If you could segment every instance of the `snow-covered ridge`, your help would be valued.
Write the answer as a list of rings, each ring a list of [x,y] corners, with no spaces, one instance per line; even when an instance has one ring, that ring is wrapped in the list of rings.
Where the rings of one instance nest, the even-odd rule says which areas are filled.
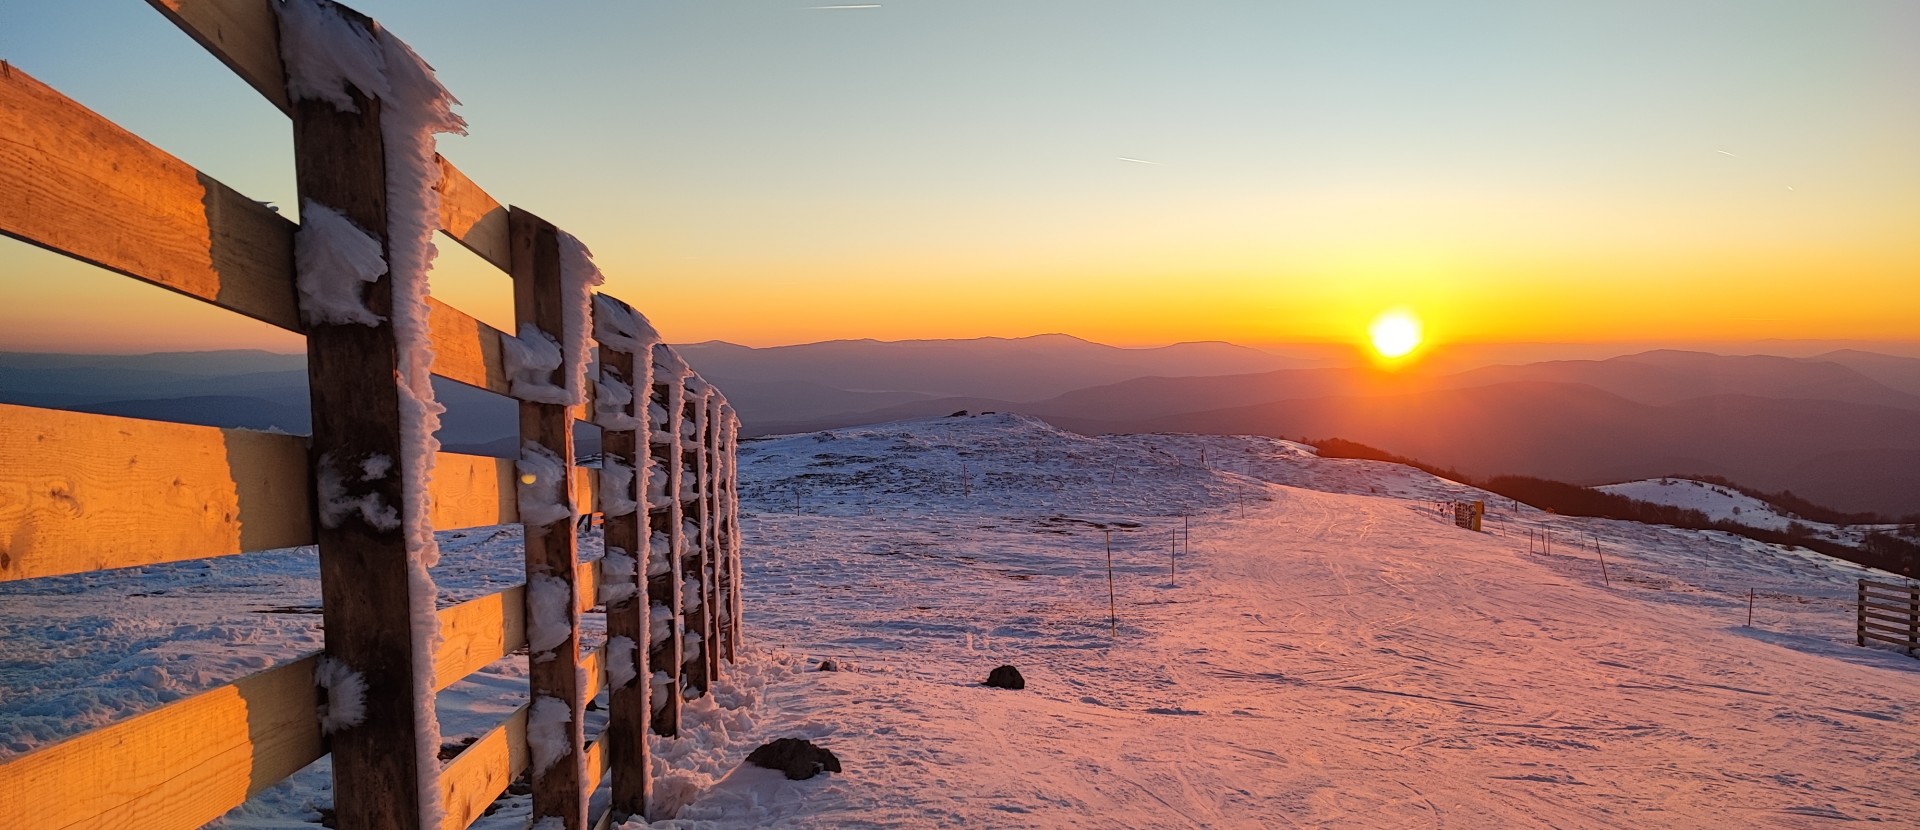
[[[1688,479],[1668,477],[1597,486],[1596,490],[1645,502],[1700,511],[1711,521],[1723,521],[1764,530],[1785,531],[1791,523],[1806,527],[1814,535],[1857,546],[1869,533],[1891,531],[1898,525],[1837,525],[1809,520],[1780,510],[1771,504],[1723,485]]]

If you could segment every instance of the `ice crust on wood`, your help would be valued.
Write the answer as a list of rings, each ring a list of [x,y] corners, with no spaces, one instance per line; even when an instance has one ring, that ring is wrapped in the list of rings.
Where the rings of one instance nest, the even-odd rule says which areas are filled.
[[[573,752],[572,732],[574,725],[571,709],[565,701],[549,696],[538,696],[529,708],[526,734],[535,776],[542,775]]]
[[[575,517],[575,513],[568,493],[564,489],[567,465],[556,453],[533,441],[523,441],[518,462],[517,500],[521,522],[527,526],[542,526]]]
[[[329,656],[322,656],[317,662],[314,674],[314,683],[326,692],[326,701],[318,708],[322,734],[330,735],[361,724],[365,717],[365,697],[367,689],[364,675],[351,669],[346,663]]]
[[[636,643],[630,638],[616,635],[609,639],[607,646],[609,680],[614,687],[625,687],[636,678]]]
[[[553,651],[565,643],[573,631],[572,606],[574,591],[566,581],[556,576],[541,574],[530,578],[527,585],[528,619],[528,647],[535,663],[553,659]]]
[[[303,199],[301,205],[301,225],[295,236],[296,284],[302,321],[309,326],[321,324],[354,324],[376,326],[385,320],[367,307],[364,297],[365,287],[387,273],[388,265],[380,241],[336,210],[311,199]]]
[[[553,373],[561,369],[564,359],[560,344],[548,334],[529,322],[520,324],[517,336],[501,338],[503,360],[509,379],[509,391],[513,397],[528,402],[561,405],[570,403],[571,399],[566,390],[552,382]]]
[[[638,589],[637,562],[626,550],[616,547],[609,547],[602,561],[603,577],[600,596],[601,601],[609,605],[621,603],[634,597]]]

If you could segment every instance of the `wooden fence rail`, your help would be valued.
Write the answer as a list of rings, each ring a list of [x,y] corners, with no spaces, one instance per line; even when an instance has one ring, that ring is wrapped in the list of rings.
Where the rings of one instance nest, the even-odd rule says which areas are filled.
[[[650,790],[647,734],[677,735],[683,699],[703,695],[740,651],[740,586],[736,468],[737,420],[720,392],[693,372],[628,303],[589,291],[599,278],[575,240],[522,208],[502,205],[437,154],[409,169],[391,121],[426,123],[409,101],[341,82],[351,108],[290,90],[282,49],[313,35],[287,19],[304,13],[378,50],[391,42],[375,22],[327,0],[150,0],[151,4],[290,117],[303,222],[333,211],[371,238],[389,267],[363,289],[372,324],[317,317],[302,302],[298,226],[10,66],[0,70],[0,233],[306,336],[313,435],[305,438],[0,404],[0,582],[309,545],[319,546],[325,650],[0,763],[0,828],[197,828],[328,753],[339,828],[464,829],[521,774],[532,779],[534,816],[576,830],[644,814]],[[418,217],[388,198],[410,186],[413,169],[432,192],[422,232],[442,231],[512,278],[519,339],[427,296]],[[430,576],[432,531],[516,522],[524,525],[527,583],[441,609]],[[502,459],[434,452],[427,354],[433,375],[521,400],[521,458]],[[521,650],[529,653],[529,702],[442,763],[434,694]],[[366,683],[365,718],[324,733],[321,715],[342,669]],[[573,466],[575,423],[589,418],[604,430],[601,467]],[[580,562],[575,514],[604,512],[604,558]],[[559,366],[530,369],[509,356],[525,338],[550,338],[565,351]],[[582,654],[581,613],[605,606],[608,641]],[[608,691],[609,725],[591,740],[583,728],[585,701]],[[588,794],[611,775],[612,807],[589,817]],[[521,388],[529,384],[565,391],[565,401]]]
[[[1857,618],[1857,645],[1866,646],[1870,640],[1901,646],[1909,656],[1920,657],[1920,583],[1897,585],[1860,579],[1858,583]]]

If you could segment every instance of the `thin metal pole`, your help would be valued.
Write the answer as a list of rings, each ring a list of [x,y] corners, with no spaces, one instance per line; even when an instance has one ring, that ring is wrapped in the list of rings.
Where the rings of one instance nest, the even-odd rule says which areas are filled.
[[[1750,587],[1749,592],[1749,601],[1748,608],[1747,627],[1751,628],[1753,623],[1754,589]]]
[[[1107,561],[1107,576],[1109,584],[1110,604],[1110,631],[1113,638],[1117,639],[1117,606],[1115,596],[1111,543],[1111,530],[1105,530]]]

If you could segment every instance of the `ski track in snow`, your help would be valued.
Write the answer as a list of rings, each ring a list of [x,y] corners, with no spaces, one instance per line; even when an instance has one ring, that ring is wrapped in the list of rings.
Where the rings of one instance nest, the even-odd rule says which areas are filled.
[[[690,712],[689,738],[654,741],[661,800],[679,813],[655,827],[1793,827],[1853,820],[1910,823],[1920,808],[1920,660],[1852,644],[1854,579],[1869,572],[1809,551],[1786,551],[1736,535],[1550,516],[1396,464],[1319,457],[1293,442],[1242,436],[1076,436],[1017,415],[920,420],[741,443],[747,660]],[[311,548],[0,585],[0,757],[10,756],[317,649],[318,571]],[[445,606],[522,580],[517,525],[441,533],[442,560],[433,575]],[[442,731],[450,744],[484,731],[525,701],[525,656],[508,658],[441,694]],[[324,760],[219,822],[230,828],[309,827],[330,798]],[[805,736],[836,751],[846,772],[797,783],[738,763],[760,741]],[[1453,528],[1439,501],[1487,498],[1488,534]],[[977,685],[999,663],[1019,666],[1029,687],[1016,693]],[[529,804],[519,795],[476,827],[524,827]],[[1118,636],[1109,632],[1104,530],[1112,531]],[[1167,565],[1185,513],[1192,532],[1171,583]],[[1529,553],[1529,530],[1554,533],[1552,553]],[[1606,555],[1612,587],[1602,584],[1594,539]],[[1755,627],[1744,627],[1748,589],[1756,593]],[[808,671],[829,657],[842,671]]]

